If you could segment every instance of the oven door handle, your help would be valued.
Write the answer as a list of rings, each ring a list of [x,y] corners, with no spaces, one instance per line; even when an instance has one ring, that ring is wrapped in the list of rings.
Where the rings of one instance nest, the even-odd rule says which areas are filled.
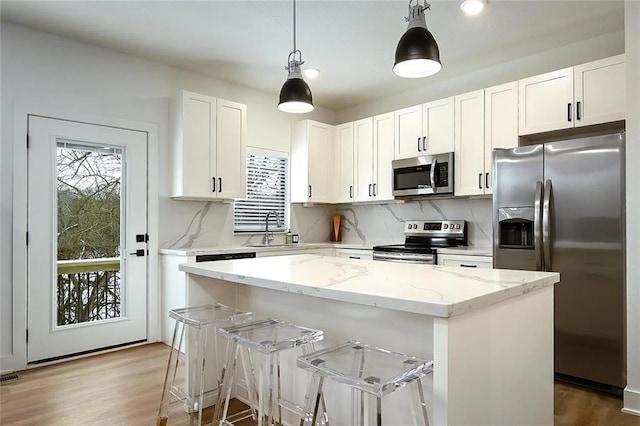
[[[434,255],[413,255],[399,254],[385,253],[373,252],[373,259],[376,260],[390,261],[402,263],[425,263],[434,264]]]

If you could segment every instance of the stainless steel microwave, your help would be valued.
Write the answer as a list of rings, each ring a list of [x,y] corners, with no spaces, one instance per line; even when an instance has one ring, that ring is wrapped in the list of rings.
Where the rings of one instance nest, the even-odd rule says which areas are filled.
[[[453,194],[454,190],[454,169],[453,152],[428,156],[424,156],[412,158],[396,160],[392,161],[393,175],[393,195],[398,198],[425,195],[438,195]]]

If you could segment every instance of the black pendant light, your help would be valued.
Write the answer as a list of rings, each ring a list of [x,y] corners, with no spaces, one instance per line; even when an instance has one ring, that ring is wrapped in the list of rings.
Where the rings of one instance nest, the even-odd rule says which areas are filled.
[[[440,60],[438,46],[431,32],[427,29],[424,12],[425,10],[430,9],[430,5],[425,1],[423,5],[420,4],[420,0],[416,0],[416,4],[412,6],[413,0],[409,0],[409,17],[405,18],[409,23],[406,31],[398,43],[395,55],[395,63],[392,71],[400,77],[411,78],[417,78],[429,76],[439,72],[442,66]]]
[[[289,113],[306,113],[314,110],[311,90],[302,77],[300,66],[303,64],[301,53],[296,47],[296,11],[295,0],[293,0],[293,50],[288,57],[288,64],[285,68],[288,72],[288,77],[281,90],[278,107],[282,111]]]

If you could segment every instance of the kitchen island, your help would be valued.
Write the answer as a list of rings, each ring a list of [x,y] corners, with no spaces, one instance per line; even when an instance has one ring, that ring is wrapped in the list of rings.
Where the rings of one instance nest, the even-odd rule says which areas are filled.
[[[239,309],[252,311],[256,317],[273,317],[325,331],[325,339],[319,347],[324,347],[352,339],[434,360],[433,379],[428,383],[430,424],[443,425],[542,425],[553,424],[553,284],[559,282],[559,274],[542,272],[462,268],[382,262],[312,255],[287,256],[180,265],[180,269],[187,273],[187,305],[194,306],[215,300]]]

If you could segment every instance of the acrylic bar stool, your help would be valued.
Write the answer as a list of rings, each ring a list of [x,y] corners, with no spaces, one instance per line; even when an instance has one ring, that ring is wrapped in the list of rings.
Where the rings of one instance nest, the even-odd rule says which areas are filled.
[[[248,312],[237,311],[227,306],[216,303],[215,304],[171,310],[169,315],[175,322],[170,354],[167,366],[163,390],[157,421],[157,426],[163,426],[168,424],[169,414],[169,405],[176,400],[180,401],[185,405],[190,418],[190,425],[201,425],[204,394],[205,361],[208,349],[207,338],[209,333],[212,332],[214,360],[213,370],[218,380],[218,389],[220,382],[220,370],[217,365],[218,343],[217,329],[222,326],[226,326],[242,323],[252,319],[252,314]],[[195,347],[195,353],[189,354],[189,366],[184,386],[177,386],[176,381],[182,352],[189,344],[189,340],[192,344],[191,348]]]
[[[258,422],[258,426],[269,426],[273,424],[283,424],[282,407],[301,417],[303,413],[303,408],[283,398],[280,383],[281,374],[280,357],[280,352],[301,346],[303,353],[314,351],[313,344],[323,339],[323,332],[291,324],[275,319],[263,319],[253,321],[237,326],[220,328],[219,333],[229,340],[220,393],[214,416],[214,425],[233,425],[232,421],[244,420],[239,418],[228,417],[227,413],[231,394],[231,388],[236,376],[238,354],[243,355],[241,349],[245,348],[257,355],[259,359],[257,392],[253,369],[246,373],[249,403],[252,408],[252,418]],[[241,363],[246,367],[246,362]]]
[[[312,373],[305,400],[304,426],[314,426],[320,415],[324,415],[322,396],[324,380],[328,379],[352,387],[352,417],[348,425],[382,425],[382,398],[404,386],[415,383],[417,395],[410,407],[414,424],[421,416],[425,426],[429,424],[423,388],[421,379],[433,371],[433,361],[418,358],[400,353],[392,352],[355,341],[350,341],[336,346],[299,357],[297,361],[297,366]],[[343,423],[331,417],[333,422]],[[419,404],[414,404],[417,398]]]

